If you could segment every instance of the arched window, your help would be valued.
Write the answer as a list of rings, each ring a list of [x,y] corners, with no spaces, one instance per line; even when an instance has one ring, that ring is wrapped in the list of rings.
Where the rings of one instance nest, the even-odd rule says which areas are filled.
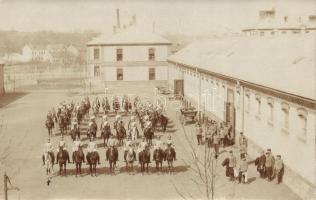
[[[299,138],[300,138],[304,141],[306,140],[307,134],[307,115],[308,115],[307,111],[303,108],[298,108],[297,111],[298,112],[299,126],[298,134]]]
[[[274,112],[273,110],[274,106],[274,102],[272,98],[270,96],[268,99],[267,97],[268,111],[268,122],[271,126],[273,124],[274,116]]]
[[[289,127],[289,111],[290,107],[289,104],[285,103],[281,103],[282,112],[283,116],[283,122],[282,126],[285,131],[288,131]]]
[[[261,96],[258,94],[256,94],[256,102],[257,104],[256,113],[257,111],[256,116],[258,118],[260,118],[261,114]]]
[[[251,91],[247,90],[245,92],[245,110],[248,114],[250,111],[250,92]]]

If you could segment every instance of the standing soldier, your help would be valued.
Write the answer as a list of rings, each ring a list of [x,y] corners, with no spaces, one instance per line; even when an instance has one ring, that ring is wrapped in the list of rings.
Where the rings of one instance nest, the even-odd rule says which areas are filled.
[[[237,165],[237,161],[236,156],[232,153],[234,152],[230,150],[229,152],[230,154],[229,158],[228,169],[230,177],[231,182],[232,181],[235,181],[235,177],[237,177],[237,168],[236,170]]]
[[[247,183],[248,179],[247,179],[248,163],[246,159],[246,157],[243,157],[240,162],[239,167],[239,182],[240,184],[242,180],[244,177],[244,183]]]
[[[257,157],[255,161],[255,166],[257,166],[257,170],[259,173],[261,178],[265,178],[265,164],[266,160],[265,153],[263,150],[261,156]]]
[[[279,185],[282,181],[284,173],[284,164],[282,160],[280,155],[277,155],[275,162],[275,164],[274,168],[275,174],[277,178],[277,182]]]
[[[240,154],[241,158],[245,157],[245,156],[247,153],[248,140],[247,139],[243,134],[243,132],[240,132],[239,142]]]
[[[271,181],[272,179],[273,173],[273,169],[275,161],[274,157],[271,152],[271,149],[268,149],[266,153],[265,167],[266,169],[266,176],[268,179],[268,181]]]
[[[202,145],[202,137],[203,129],[200,123],[201,122],[197,122],[195,126],[196,130],[195,129],[197,140],[198,145]]]
[[[216,156],[215,154],[216,158],[217,158],[219,154],[219,150],[220,138],[217,132],[213,137],[213,144],[215,152]]]

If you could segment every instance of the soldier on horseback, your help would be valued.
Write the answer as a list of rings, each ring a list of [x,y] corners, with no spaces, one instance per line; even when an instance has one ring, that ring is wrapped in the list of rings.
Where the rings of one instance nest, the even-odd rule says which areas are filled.
[[[61,141],[60,139],[58,147],[60,147],[64,150],[66,150],[66,143],[65,143],[63,135],[61,137]]]
[[[42,157],[43,163],[44,166],[45,164],[45,160],[47,160],[48,153],[49,154],[53,157],[53,161],[54,159],[53,146],[50,140],[50,138],[48,138],[47,141],[48,142],[44,144],[44,148]]]

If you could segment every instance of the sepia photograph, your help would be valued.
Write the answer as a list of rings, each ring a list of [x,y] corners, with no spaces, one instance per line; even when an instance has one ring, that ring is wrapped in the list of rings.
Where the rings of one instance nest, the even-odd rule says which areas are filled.
[[[316,0],[89,0],[0,0],[0,200],[93,200],[114,199],[149,200],[153,199],[178,200],[312,200],[316,198]]]

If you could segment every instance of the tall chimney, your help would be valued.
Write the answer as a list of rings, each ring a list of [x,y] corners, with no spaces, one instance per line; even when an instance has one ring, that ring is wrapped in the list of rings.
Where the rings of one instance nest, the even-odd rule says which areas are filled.
[[[134,25],[136,25],[136,15],[133,15],[132,20]]]
[[[119,10],[118,7],[116,11],[117,19],[117,28],[120,29],[120,17]]]

